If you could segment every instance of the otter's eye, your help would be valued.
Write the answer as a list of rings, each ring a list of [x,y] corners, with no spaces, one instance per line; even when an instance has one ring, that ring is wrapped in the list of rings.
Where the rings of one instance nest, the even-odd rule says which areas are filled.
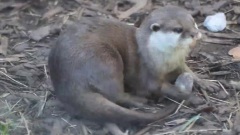
[[[152,31],[156,31],[155,32],[160,30],[160,25],[157,23],[155,23],[151,25],[150,28]]]
[[[183,31],[183,29],[181,28],[174,28],[173,31],[177,33],[182,33]]]

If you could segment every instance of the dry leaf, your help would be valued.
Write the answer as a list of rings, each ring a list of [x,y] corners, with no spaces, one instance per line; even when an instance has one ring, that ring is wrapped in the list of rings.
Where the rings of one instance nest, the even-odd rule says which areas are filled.
[[[240,112],[238,111],[236,115],[236,117],[234,121],[233,131],[235,135],[236,133],[236,135],[240,133],[240,125],[239,127],[240,123]]]
[[[234,13],[236,14],[240,14],[240,6],[233,6]]]
[[[20,53],[18,52],[22,52],[26,49],[29,48],[29,44],[27,43],[24,43],[20,44],[14,47],[13,49],[17,52]]]
[[[59,12],[63,11],[63,8],[59,6],[60,7],[57,7],[53,9],[51,9],[48,11],[43,15],[42,19],[47,19],[55,15],[56,14],[61,13]]]
[[[53,129],[51,131],[51,135],[57,135],[63,133],[63,129],[65,125],[64,124],[63,122],[59,120],[55,120],[54,124],[53,125]]]
[[[240,90],[240,81],[232,81],[234,80],[230,81],[231,86],[234,88],[238,90]]]
[[[200,9],[201,5],[199,0],[192,0],[192,1],[189,6],[191,7],[189,8],[196,9]]]
[[[45,27],[41,27],[35,30],[31,31],[29,37],[30,35],[30,38],[36,41],[38,41],[47,36],[50,34],[50,26],[43,26]]]
[[[172,126],[181,124],[187,121],[185,118],[181,118],[183,119],[178,119],[171,121],[165,123],[165,125]]]
[[[5,9],[6,8],[10,7],[13,3],[14,2],[1,2],[0,5],[0,11]]]
[[[131,14],[135,13],[141,9],[145,6],[147,6],[145,5],[149,2],[146,0],[130,0],[136,4],[131,8],[126,11],[122,12],[117,11],[118,17],[120,19],[128,18]]]
[[[232,56],[234,57],[232,58],[240,59],[240,46],[233,48],[230,50],[229,50],[228,54]]]
[[[16,3],[12,1],[8,2],[0,2],[0,11],[4,10],[5,9],[10,7],[13,8],[18,9],[26,5],[28,3]]]
[[[6,37],[0,37],[0,43],[1,41],[0,48],[0,54],[3,54],[5,57],[7,53],[8,43],[8,38]]]
[[[4,93],[0,95],[0,98],[4,98],[8,96],[9,95],[11,94],[9,93]]]
[[[35,30],[30,31],[29,33],[29,37],[34,40],[37,41],[39,41],[44,38],[50,34],[54,34],[60,32],[62,25],[47,25],[49,26],[44,26],[39,28]]]

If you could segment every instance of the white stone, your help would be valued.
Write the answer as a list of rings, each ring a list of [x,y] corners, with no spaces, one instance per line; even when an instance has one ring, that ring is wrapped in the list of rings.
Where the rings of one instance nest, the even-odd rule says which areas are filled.
[[[227,22],[226,17],[224,13],[218,12],[220,13],[217,13],[213,15],[207,16],[203,24],[203,26],[205,26],[209,31],[216,32],[224,30],[227,24]]]

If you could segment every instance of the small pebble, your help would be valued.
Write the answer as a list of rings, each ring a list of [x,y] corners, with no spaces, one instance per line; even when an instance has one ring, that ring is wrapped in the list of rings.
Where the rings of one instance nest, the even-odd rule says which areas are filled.
[[[221,99],[224,100],[222,99],[227,99],[228,95],[223,91],[219,91],[218,96],[217,94],[217,98]]]
[[[189,102],[194,106],[202,105],[205,104],[205,101],[200,97],[194,95],[189,98]]]

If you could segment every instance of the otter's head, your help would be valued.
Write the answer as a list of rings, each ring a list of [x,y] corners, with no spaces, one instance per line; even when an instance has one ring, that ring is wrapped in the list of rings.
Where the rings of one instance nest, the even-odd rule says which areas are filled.
[[[146,18],[138,29],[136,35],[139,46],[142,49],[147,47],[153,48],[162,52],[172,52],[172,50],[180,49],[188,49],[193,46],[195,45],[196,40],[200,39],[201,38],[201,34],[198,29],[197,25],[194,20],[193,18],[188,11],[182,8],[173,6],[168,6],[161,8],[154,11]]]

